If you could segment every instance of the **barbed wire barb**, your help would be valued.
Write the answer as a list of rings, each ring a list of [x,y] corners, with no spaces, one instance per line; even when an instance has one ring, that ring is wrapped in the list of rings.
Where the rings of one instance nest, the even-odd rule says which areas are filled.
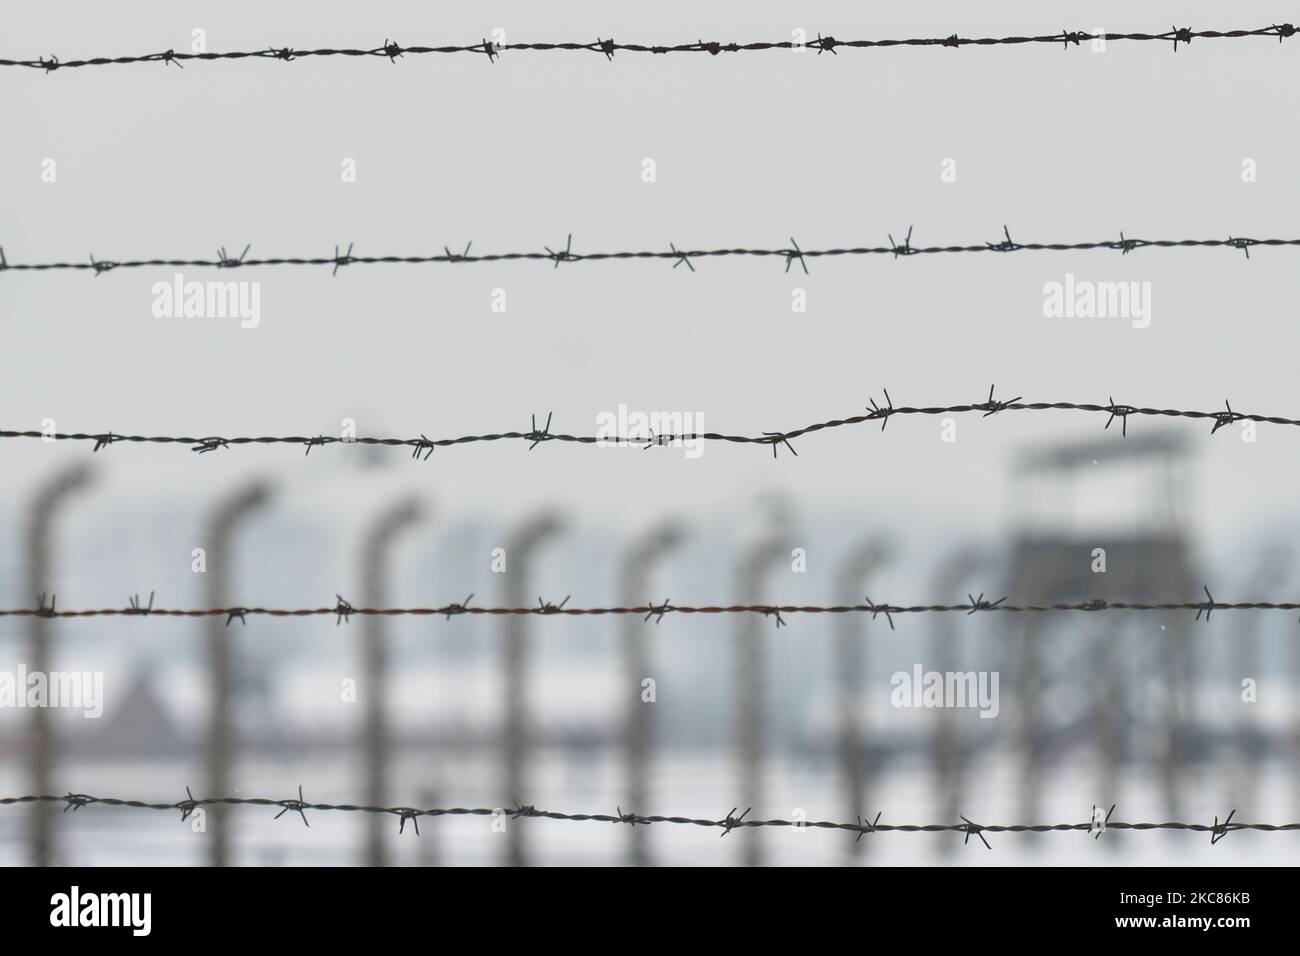
[[[1230,830],[1231,821],[1236,811],[1234,807],[1225,819],[1222,825],[1219,824],[1217,815],[1215,816],[1213,828],[1211,832],[1211,846],[1216,845]]]
[[[803,252],[794,238],[790,236],[791,249],[785,251],[785,271],[788,275],[792,263],[797,260],[806,276],[809,272]]]
[[[1228,244],[1235,248],[1241,249],[1248,260],[1250,257],[1250,247],[1259,244],[1256,240],[1245,238],[1228,236]]]
[[[443,246],[447,262],[451,263],[469,261],[469,254],[472,247],[472,240],[466,243],[464,252],[459,254],[452,253],[447,245]]]
[[[419,459],[428,460],[437,444],[422,433],[421,433],[419,441],[413,446],[412,459]]]
[[[896,412],[886,388],[883,392],[886,404],[883,406],[878,405],[873,397],[869,399],[870,404],[871,414],[867,416],[868,420],[880,419],[882,423],[881,427],[882,433],[888,423],[889,417]]]
[[[350,264],[355,261],[352,257],[353,243],[350,242],[347,250],[341,257],[339,253],[339,245],[335,245],[333,262],[334,266],[331,276],[336,276],[339,268]]]
[[[155,592],[151,590],[150,593],[148,605],[144,607],[141,606],[139,595],[133,595],[129,598],[130,608],[130,612],[138,615],[145,616],[152,612],[154,602]]]
[[[672,242],[670,242],[670,250],[677,257],[671,268],[675,269],[680,265],[686,265],[689,271],[694,272],[696,271],[694,266],[691,262],[689,256],[684,252],[678,250]],[[0,260],[2,260],[4,250],[0,249]]]
[[[544,601],[539,595],[538,600],[539,612],[544,615],[560,614],[572,596],[568,594],[558,605],[548,601]]]
[[[744,820],[752,809],[748,808],[738,817],[734,816],[738,807],[733,807],[722,822],[723,831],[719,837],[724,837],[729,834],[732,830],[745,825]]]
[[[236,268],[242,266],[247,255],[251,248],[251,243],[246,245],[244,249],[237,258],[228,256],[225,246],[218,248],[218,258],[215,264],[217,268]]]
[[[1116,405],[1112,396],[1108,396],[1109,405],[1104,409],[1109,413],[1109,417],[1104,427],[1108,430],[1113,420],[1117,417],[1121,419],[1121,431],[1122,437],[1126,437],[1127,416],[1136,413],[1136,409],[1131,406],[1121,405]]]
[[[985,411],[984,417],[988,417],[1006,409],[1021,401],[1024,396],[1018,396],[1014,398],[1002,401],[995,401],[994,397],[995,385],[991,385],[987,401],[982,406]],[[981,406],[974,406],[979,409]]]
[[[550,435],[550,430],[552,419],[552,412],[548,412],[545,426],[540,431],[537,427],[535,414],[530,416],[531,424],[530,431],[522,436],[531,442],[528,449],[530,451],[534,449],[540,443],[553,440],[559,436]]]
[[[1211,430],[1211,436],[1215,433],[1222,427],[1236,422],[1241,420],[1243,416],[1237,415],[1231,408],[1229,400],[1225,399],[1226,412],[1216,413],[1214,417],[1214,424]]]
[[[333,443],[334,439],[321,435],[304,439],[305,450],[304,455],[309,456],[310,452],[313,447],[322,447],[327,444]]]
[[[65,813],[71,810],[75,813],[83,807],[91,803],[92,798],[79,794],[74,794],[70,792],[62,799],[67,802],[63,812]]]
[[[997,609],[1006,600],[1005,596],[993,602],[985,601],[983,592],[981,592],[978,598],[968,593],[967,597],[970,603],[970,608],[967,613],[968,615],[981,611],[991,611]]]
[[[90,256],[90,264],[95,276],[119,267],[119,263],[109,260],[96,260],[92,253]]]
[[[798,453],[790,443],[787,436],[783,433],[779,432],[763,432],[763,436],[769,437],[774,459],[778,457],[777,451],[779,445],[784,445],[793,455],[797,457]]]
[[[871,614],[873,620],[875,620],[878,614],[884,614],[891,631],[895,630],[894,622],[890,612],[892,609],[888,604],[880,605],[876,605],[868,596],[864,596],[867,605],[867,609]]]
[[[648,622],[653,616],[657,626],[662,620],[664,614],[672,610],[670,606],[671,598],[666,598],[661,604],[656,605],[651,602],[647,602],[648,610],[643,619],[644,622]]]
[[[1208,623],[1213,610],[1217,607],[1223,606],[1216,603],[1208,589],[1208,586],[1203,586],[1207,599],[1198,607],[1195,620],[1200,622],[1202,611],[1204,612],[1206,622]]]
[[[1004,233],[1005,239],[996,243],[988,243],[986,244],[990,250],[998,252],[1012,252],[1019,251],[1022,247],[1018,244],[1014,242],[1010,236],[1008,227],[1004,224]]]
[[[860,842],[863,835],[876,832],[877,826],[883,811],[878,811],[874,820],[865,821],[861,816],[857,817],[857,822],[859,831],[854,843]]]
[[[194,799],[190,788],[187,784],[186,789],[187,799],[179,804],[176,808],[182,810],[181,821],[184,822],[199,806],[199,802]]]
[[[625,813],[618,805],[616,812],[618,818],[617,822],[621,823],[625,823],[633,827],[640,821],[637,814],[633,813]]]
[[[461,614],[468,613],[469,609],[469,604],[475,594],[470,593],[463,601],[457,604],[451,604],[441,610],[445,615],[445,620],[449,621],[452,616]]]
[[[991,846],[983,835],[985,828],[974,823],[963,815],[961,818],[965,823],[965,838],[962,845],[968,844],[971,835],[977,836],[987,849],[991,850]]]
[[[912,226],[910,226],[902,244],[896,244],[891,234],[888,235],[891,247],[891,251],[895,258],[916,254],[917,250],[913,249],[911,245]]]
[[[516,801],[511,812],[512,819],[517,819],[520,817],[531,817],[540,815],[539,811],[532,805],[522,805]]]
[[[304,811],[308,806],[303,797],[303,788],[299,784],[298,791],[298,798],[285,800],[277,801],[277,805],[281,806],[282,808],[275,818],[277,820],[287,812],[292,811],[298,812],[305,826],[309,828],[311,827]]]
[[[53,618],[58,613],[56,609],[57,594],[50,594],[50,603],[47,609],[45,603],[46,595],[43,591],[39,596],[38,601],[38,607],[34,613],[35,616],[46,618]]]
[[[88,436],[94,439],[95,443],[92,449],[93,453],[97,452],[118,440],[118,436],[111,432]]]
[[[576,256],[572,253],[572,233],[567,236],[565,248],[558,251],[551,250],[549,246],[544,246],[548,257],[554,261],[554,268],[558,269],[558,265],[562,262],[572,262],[577,261],[584,257]]]
[[[209,453],[221,449],[229,449],[230,445],[229,442],[219,437],[209,437],[211,438],[200,439],[190,450],[200,454]]]
[[[1110,822],[1111,816],[1115,810],[1116,804],[1112,804],[1108,811],[1101,825],[1097,825],[1095,818],[1096,816],[1097,807],[1094,803],[1093,810],[1093,816],[1089,826],[1089,832],[1093,834],[1094,841],[1099,839],[1105,828]],[[1095,826],[1096,832],[1092,833]]]

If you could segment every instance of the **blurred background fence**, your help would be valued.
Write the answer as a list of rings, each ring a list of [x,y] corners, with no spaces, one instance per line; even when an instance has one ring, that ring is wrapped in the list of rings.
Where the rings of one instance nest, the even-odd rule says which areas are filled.
[[[102,671],[103,716],[39,708],[0,708],[0,788],[5,794],[78,792],[172,802],[193,795],[290,798],[301,783],[309,800],[395,806],[534,806],[564,811],[724,817],[734,805],[756,817],[951,824],[1071,823],[1118,803],[1117,820],[1163,820],[1284,822],[1300,811],[1300,712],[1289,702],[1300,675],[1292,614],[1242,611],[1198,621],[1188,611],[1074,615],[786,615],[632,617],[239,618],[11,619],[0,621],[0,671]],[[1187,525],[1192,450],[1183,431],[1098,442],[1040,445],[1009,463],[1007,532],[1000,540],[910,533],[888,513],[799,511],[779,495],[756,499],[733,514],[674,514],[630,535],[545,507],[509,527],[462,516],[451,524],[433,493],[405,490],[371,498],[346,522],[324,513],[279,512],[275,479],[245,479],[196,512],[145,503],[100,514],[84,467],[53,473],[7,521],[27,527],[5,557],[8,606],[122,606],[108,585],[170,553],[133,591],[158,592],[160,607],[320,604],[336,592],[365,606],[465,603],[522,607],[574,596],[574,604],[805,603],[956,603],[981,592],[1017,603],[1196,600],[1207,582],[1219,600],[1290,600],[1294,556],[1279,540],[1238,565],[1204,560]],[[425,820],[419,836],[390,816],[314,814],[310,831],[263,809],[210,807],[198,833],[193,819],[84,807],[70,814],[48,804],[0,810],[0,861],[7,863],[616,863],[953,862],[975,851],[955,833],[909,835],[739,830],[724,843],[696,828],[596,827],[538,820]],[[1098,842],[1077,833],[1002,835],[992,843],[999,862],[1196,859],[1210,841],[1184,834],[1110,833]],[[896,707],[894,675],[915,670],[998,673],[992,720],[970,707]],[[1286,855],[1295,836],[1236,832],[1214,854]]]

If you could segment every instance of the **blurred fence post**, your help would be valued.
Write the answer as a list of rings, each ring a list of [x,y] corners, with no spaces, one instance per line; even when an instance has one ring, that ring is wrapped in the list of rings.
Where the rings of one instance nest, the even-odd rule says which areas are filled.
[[[363,737],[367,774],[367,801],[372,806],[386,806],[388,802],[388,777],[390,757],[390,737],[387,726],[384,689],[388,676],[387,619],[381,615],[363,616],[362,645],[365,703],[365,724]],[[379,513],[374,523],[367,531],[361,548],[362,600],[365,606],[379,608],[389,606],[388,580],[391,570],[389,559],[392,546],[398,533],[416,522],[421,513],[419,500],[413,496],[399,501]],[[366,864],[370,866],[384,866],[388,864],[385,839],[389,821],[385,815],[367,814]]]
[[[1121,643],[1123,631],[1105,621],[1099,621],[1087,627],[1084,635],[1089,647],[1092,707],[1091,718],[1098,773],[1095,799],[1103,811],[1120,800],[1120,770],[1127,757],[1129,732],[1125,718],[1129,703],[1126,688],[1130,676],[1122,665],[1124,647]],[[1103,840],[1107,852],[1115,852],[1122,842],[1112,838]],[[1144,593],[1139,586],[1135,593]]]
[[[624,736],[625,790],[628,812],[646,814],[651,710],[641,698],[641,683],[648,675],[648,656],[646,652],[646,622],[632,614],[622,618],[624,675],[626,700]],[[621,596],[625,606],[635,606],[643,602],[652,605],[656,599],[647,592],[653,564],[669,550],[677,545],[683,537],[680,526],[672,522],[661,524],[633,543],[625,555],[622,569]],[[639,866],[649,865],[649,858],[646,846],[646,827],[630,826],[628,830],[629,864]]]
[[[1162,778],[1166,811],[1170,820],[1183,819],[1185,802],[1183,790],[1191,756],[1191,720],[1195,672],[1194,656],[1201,642],[1201,629],[1190,628],[1191,619],[1185,613],[1170,616],[1162,642],[1164,678],[1169,691],[1165,714],[1167,737],[1162,762]]]
[[[1287,723],[1280,728],[1279,733],[1282,737],[1280,748],[1283,760],[1290,759],[1290,784],[1292,788],[1293,813],[1300,817],[1300,708],[1293,705],[1290,709]],[[1285,642],[1289,652],[1279,664],[1280,676],[1289,670],[1290,685],[1289,690],[1293,700],[1300,696],[1300,642],[1292,639]]]
[[[1220,774],[1226,769],[1228,806],[1239,808],[1238,815],[1245,819],[1262,819],[1264,808],[1256,803],[1262,759],[1272,756],[1273,733],[1265,730],[1267,723],[1258,716],[1258,703],[1246,704],[1243,699],[1241,681],[1248,678],[1256,681],[1255,692],[1259,693],[1261,632],[1267,634],[1268,615],[1244,614],[1237,639],[1233,644],[1238,714],[1232,737],[1232,758],[1220,767]],[[1274,546],[1266,551],[1241,592],[1245,600],[1275,601],[1270,595],[1282,593],[1292,575],[1294,555],[1289,549]]]
[[[764,814],[764,752],[766,740],[766,628],[775,624],[768,615],[738,614],[733,639],[736,672],[735,731],[739,761],[741,811],[751,807],[758,814]],[[738,604],[753,605],[763,603],[764,571],[767,566],[788,556],[788,542],[785,533],[777,531],[764,535],[743,554],[736,570],[735,586]],[[742,830],[742,861],[746,866],[761,866],[765,858],[759,828]]]
[[[1041,708],[1045,678],[1043,671],[1041,652],[1046,628],[1036,616],[1028,616],[1021,623],[1017,675],[1017,686],[1019,699],[1017,737],[1021,760],[1019,780],[1020,797],[1018,812],[1022,820],[1030,824],[1040,822],[1039,812],[1047,734]],[[1025,834],[1025,846],[1030,849],[1039,844],[1032,839],[1032,834]]]
[[[507,797],[522,804],[531,800],[526,764],[530,741],[526,693],[527,689],[528,639],[530,615],[505,615],[503,619],[504,654],[503,749],[505,788]],[[548,511],[528,519],[511,533],[506,548],[505,605],[509,607],[531,607],[538,596],[531,594],[528,568],[537,547],[560,531],[561,523],[556,513]],[[526,824],[513,819],[507,829],[507,862],[513,866],[527,866]]]
[[[862,736],[866,715],[863,705],[864,681],[870,645],[863,642],[863,619],[857,614],[840,614],[837,619],[834,657],[839,761],[846,803],[846,821],[868,813],[864,775],[864,744]],[[840,567],[836,598],[843,603],[855,606],[863,601],[867,578],[888,559],[889,549],[882,540],[873,536],[853,549]],[[867,841],[853,840],[844,844],[849,860],[856,860],[864,850]]]
[[[228,796],[231,792],[230,771],[234,746],[231,707],[233,668],[232,637],[228,628],[230,621],[216,615],[205,618],[209,676],[210,711],[207,732],[208,796]],[[264,481],[254,481],[240,487],[232,494],[218,501],[208,520],[204,536],[207,559],[204,587],[206,604],[210,607],[230,607],[234,561],[232,551],[233,537],[239,526],[269,499],[271,489]],[[209,807],[209,865],[229,866],[231,844],[227,808],[219,804]]]
[[[418,865],[422,867],[432,867],[438,865],[438,850],[437,831],[441,828],[434,826],[426,828],[426,832],[422,834],[418,847]],[[424,786],[418,792],[419,806],[424,809],[432,808],[439,805],[439,791],[431,786]]]
[[[59,472],[39,490],[29,509],[26,527],[26,544],[28,559],[26,589],[32,599],[41,599],[43,606],[52,606],[57,586],[54,579],[52,534],[54,516],[66,499],[89,485],[92,479],[90,469],[84,463],[77,463]],[[30,737],[29,766],[33,794],[52,793],[51,774],[54,759],[55,741],[48,708],[43,707],[29,708],[29,729]],[[52,806],[37,802],[30,809],[30,853],[32,866],[50,866],[54,862],[50,823]],[[30,672],[49,674],[52,661],[49,621],[40,615],[28,618],[28,660],[26,666]],[[51,597],[49,605],[44,604],[46,593]]]
[[[935,773],[940,804],[937,818],[944,821],[957,820],[962,810],[961,804],[965,782],[965,752],[961,740],[960,709],[940,708],[935,712],[934,735],[932,742]],[[936,595],[960,594],[975,572],[981,568],[981,553],[973,547],[965,546],[950,551],[940,564],[930,592]],[[949,614],[931,615],[930,637],[936,658],[935,668],[941,673],[957,671],[957,628],[970,625]],[[948,856],[961,847],[957,841],[942,840],[937,842],[939,853]]]

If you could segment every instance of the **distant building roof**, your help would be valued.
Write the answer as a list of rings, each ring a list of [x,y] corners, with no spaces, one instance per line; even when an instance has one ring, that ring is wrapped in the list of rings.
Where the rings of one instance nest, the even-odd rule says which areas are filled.
[[[174,719],[168,714],[152,687],[152,681],[148,673],[140,672],[133,679],[130,691],[122,698],[105,692],[104,712],[100,728],[94,739],[93,749],[98,755],[108,757],[131,757],[168,756],[187,751],[187,742],[177,728]]]
[[[1181,431],[1166,430],[1148,434],[1123,437],[1107,435],[1105,438],[1043,447],[1037,446],[1021,453],[1015,458],[1014,468],[1019,473],[1038,471],[1059,471],[1077,468],[1092,464],[1112,464],[1122,461],[1158,457],[1188,457],[1190,444],[1185,433]]]

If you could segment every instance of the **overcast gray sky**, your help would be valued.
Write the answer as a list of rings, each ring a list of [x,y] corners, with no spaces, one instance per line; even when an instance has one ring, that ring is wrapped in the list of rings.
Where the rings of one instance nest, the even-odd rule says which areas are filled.
[[[658,57],[508,53],[493,65],[476,56],[126,66],[52,73],[7,69],[0,106],[0,240],[10,261],[208,255],[252,243],[253,255],[330,255],[336,242],[368,254],[554,247],[572,231],[576,250],[682,247],[878,244],[913,227],[916,244],[996,240],[1005,222],[1019,241],[1295,233],[1297,138],[1288,123],[1297,47],[1263,40],[1194,42],[1190,48],[1117,43],[1103,54],[1050,47],[890,50]],[[770,431],[855,412],[886,386],[897,404],[980,400],[995,381],[1002,396],[1214,408],[1295,414],[1295,250],[1151,250],[1122,257],[1115,252],[815,260],[807,278],[774,259],[701,260],[694,275],[663,262],[441,266],[247,270],[236,277],[261,282],[261,325],[153,317],[151,286],[175,269],[1,276],[3,426],[166,433],[337,433],[340,418],[355,417],[361,434],[442,435],[527,427],[529,413],[554,411],[557,430],[591,432],[602,410],[696,412],[709,430]],[[1035,32],[1071,29],[1259,26],[1293,13],[1285,3],[1232,9],[1209,3],[1090,4],[1088,15],[1033,3],[888,5],[737,3],[416,5],[392,3],[135,3],[129,14],[91,2],[27,5],[0,13],[5,56],[74,56],[186,48],[200,26],[210,49],[476,41],[497,26],[511,39],[785,39],[795,27],[842,37]],[[910,419],[809,437],[775,463],[765,448],[710,446],[704,456],[509,444],[452,448],[419,465],[388,451],[398,481],[413,476],[454,506],[510,515],[554,499],[589,513],[715,508],[773,486],[825,509],[888,499],[891,516],[956,514],[994,497],[1010,449],[1043,438],[1100,435],[1101,418],[1067,414],[961,419],[957,444],[941,444],[937,419]],[[200,458],[178,448],[115,447],[96,458],[110,489],[190,498],[251,468],[280,470],[306,485],[357,449],[240,449]],[[1252,446],[1226,433],[1202,440],[1205,532],[1226,535],[1290,498],[1298,436],[1265,425]],[[1043,285],[1071,272],[1081,279],[1152,283],[1152,325],[1136,330],[1123,320],[1043,318]],[[31,488],[55,460],[89,455],[87,447],[9,441],[0,450],[4,488]],[[808,312],[791,312],[792,288],[807,289]],[[1257,160],[1258,182],[1241,182],[1242,158]],[[490,311],[492,289],[506,289],[508,312]],[[357,183],[341,182],[341,162],[356,159]],[[656,160],[658,182],[641,182],[644,158]],[[947,157],[957,160],[957,183],[940,181]],[[57,182],[41,182],[44,159],[57,161]]]

